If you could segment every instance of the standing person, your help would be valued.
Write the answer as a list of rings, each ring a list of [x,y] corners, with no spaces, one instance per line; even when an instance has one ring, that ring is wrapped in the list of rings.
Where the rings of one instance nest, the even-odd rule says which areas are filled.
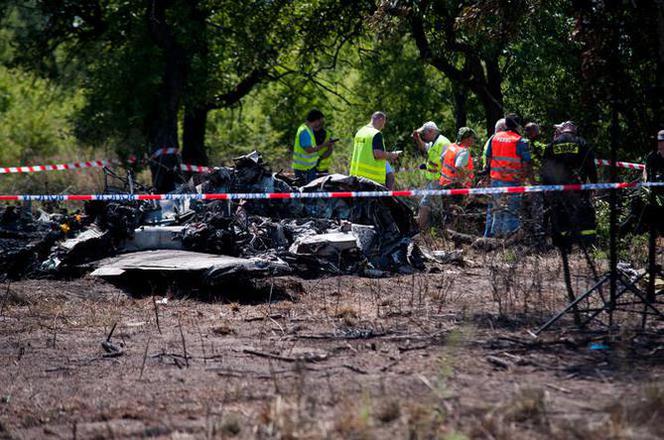
[[[546,242],[546,229],[544,213],[544,200],[543,193],[529,193],[524,195],[524,214],[526,218],[526,229],[528,236],[533,238],[535,242],[543,246]],[[532,160],[534,182],[539,182],[543,155],[547,145],[539,140],[541,135],[540,127],[536,122],[531,122],[525,125],[524,133],[529,143]]]
[[[476,134],[472,128],[466,127],[461,127],[457,133],[456,142],[448,146],[442,156],[441,161],[441,176],[439,181],[441,188],[460,187],[469,188],[472,184],[474,167],[470,149],[474,144],[477,138]]]
[[[428,121],[412,133],[412,137],[420,151],[427,155],[427,161],[424,173],[427,180],[431,182],[438,181],[440,177],[440,173],[441,157],[446,147],[451,144],[450,140],[441,134],[439,129],[433,121]]]
[[[318,176],[328,175],[330,168],[334,146],[334,144],[332,144],[327,147],[320,150],[318,162],[316,166],[316,171]],[[326,129],[323,123],[318,130],[314,130],[314,134],[316,145],[321,145],[331,140],[331,131]],[[336,140],[332,140],[334,143]]]
[[[399,153],[386,151],[384,140],[381,130],[383,129],[386,123],[386,115],[382,112],[378,111],[372,114],[370,123],[359,129],[354,138],[354,143],[352,156],[350,166],[350,175],[367,178],[381,185],[386,185],[387,167],[387,162],[395,162],[399,157]]]
[[[322,127],[324,123],[324,115],[319,109],[313,109],[307,114],[306,121],[298,129],[295,138],[293,150],[292,167],[295,173],[295,177],[305,184],[309,183],[316,178],[316,167],[319,157],[319,151],[332,146],[334,142],[330,140],[325,141],[321,144],[316,144],[314,132]]]
[[[441,158],[441,176],[439,180],[439,184],[440,188],[467,188],[471,187],[474,176],[474,166],[472,157],[470,153],[470,149],[474,144],[477,137],[474,131],[468,127],[461,127],[458,131],[455,143],[449,145],[445,150]],[[452,197],[441,197],[441,203],[443,207],[443,223],[447,223],[450,218],[453,214],[453,209],[454,205],[460,205],[469,199],[462,196],[454,196]]]
[[[483,169],[485,169],[487,165],[486,154],[490,144],[492,140],[496,133],[506,130],[505,122],[505,118],[500,118],[496,123],[494,129],[494,134],[491,135],[484,145],[482,152],[481,159],[481,164]]]
[[[654,223],[656,229],[660,234],[664,232],[664,188],[660,187],[651,187],[646,189],[647,202],[644,215],[644,221],[648,224]],[[660,130],[657,135],[657,149],[649,154],[646,158],[646,162],[644,172],[644,180],[647,182],[664,182],[664,130]]]
[[[585,140],[577,134],[577,127],[573,121],[567,121],[555,126],[559,133],[558,137],[544,150],[541,176],[543,185],[597,183],[598,179],[594,153]],[[595,239],[596,232],[595,211],[588,191],[572,191],[548,194],[546,198],[551,214],[551,224],[553,243],[562,249],[569,250],[573,242],[590,243]]]
[[[657,150],[653,151],[646,157],[644,173],[644,180],[648,182],[664,182],[664,130],[660,130],[657,135]]]
[[[424,172],[427,182],[425,189],[440,189],[440,181],[441,157],[445,150],[450,144],[450,140],[441,134],[436,124],[432,121],[428,121],[419,128],[413,132],[412,136],[419,150],[427,155],[427,161]],[[429,226],[431,213],[434,202],[439,197],[425,196],[420,201],[418,212],[418,225],[421,231],[425,231]]]
[[[490,177],[491,187],[498,187],[519,186],[528,180],[532,179],[531,159],[528,142],[518,134],[518,124],[515,118],[506,115],[505,120],[505,131],[496,132],[489,144],[486,152],[487,168],[486,172]],[[522,194],[511,194],[506,196],[494,196],[492,203],[488,205],[487,220],[484,237],[498,237],[510,235],[520,227],[520,217]]]

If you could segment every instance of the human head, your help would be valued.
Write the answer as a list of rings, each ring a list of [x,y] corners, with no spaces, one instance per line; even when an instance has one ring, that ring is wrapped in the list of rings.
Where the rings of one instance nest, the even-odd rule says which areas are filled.
[[[514,131],[514,132],[518,131],[518,129],[520,125],[518,121],[518,117],[514,114],[510,114],[505,116],[505,130],[510,131]]]
[[[566,121],[561,123],[553,126],[555,127],[557,133],[562,134],[566,133],[574,135],[578,134],[577,133],[577,128],[576,124],[572,121]]]
[[[506,129],[505,120],[505,118],[501,118],[496,122],[494,130],[494,134],[495,133],[507,130]]]
[[[540,128],[538,124],[533,122],[531,122],[525,125],[525,133],[527,138],[531,140],[533,140],[539,137],[540,132]]]
[[[420,135],[422,139],[426,142],[430,142],[434,140],[439,135],[440,131],[434,121],[429,121],[424,123],[421,127],[416,130]]]
[[[461,127],[458,131],[456,139],[456,143],[461,146],[467,147],[471,147],[475,142],[477,136],[473,129],[469,127]]]
[[[306,120],[310,127],[315,131],[319,130],[323,126],[324,120],[324,116],[322,112],[315,108],[310,110],[306,116]]]
[[[387,118],[385,113],[381,111],[377,111],[372,114],[371,119],[371,125],[379,131],[383,129],[386,123]]]
[[[660,155],[663,156],[664,156],[664,130],[660,130],[658,133],[657,137],[658,143],[658,150]]]

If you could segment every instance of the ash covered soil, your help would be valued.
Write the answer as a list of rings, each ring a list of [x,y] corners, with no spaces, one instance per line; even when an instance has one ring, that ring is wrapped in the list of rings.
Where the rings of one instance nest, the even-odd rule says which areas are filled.
[[[155,292],[157,296],[134,297],[106,282],[88,277],[72,281],[28,280],[1,286],[0,300],[0,438],[380,438],[390,434],[393,438],[654,438],[664,436],[664,388],[657,385],[664,371],[663,337],[655,324],[646,333],[619,333],[613,341],[594,338],[595,333],[574,331],[569,320],[536,340],[527,334],[564,303],[559,264],[554,255],[529,257],[513,270],[496,271],[500,263],[469,260],[465,266],[446,266],[438,272],[373,279],[342,275],[312,280],[289,277],[269,279],[270,288],[259,291],[239,287],[202,297],[193,292]],[[511,282],[499,277],[512,272]]]

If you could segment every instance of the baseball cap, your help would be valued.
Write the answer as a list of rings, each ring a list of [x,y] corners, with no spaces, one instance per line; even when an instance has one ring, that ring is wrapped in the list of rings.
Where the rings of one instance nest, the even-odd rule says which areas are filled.
[[[425,123],[419,128],[416,131],[420,133],[427,131],[433,130],[438,132],[440,131],[437,126],[435,122],[431,121],[429,121]]]
[[[456,139],[456,142],[461,142],[462,140],[472,136],[473,137],[477,139],[477,136],[473,129],[469,127],[461,127],[458,131]]]
[[[657,138],[658,141],[664,141],[664,130],[660,130],[658,133]]]

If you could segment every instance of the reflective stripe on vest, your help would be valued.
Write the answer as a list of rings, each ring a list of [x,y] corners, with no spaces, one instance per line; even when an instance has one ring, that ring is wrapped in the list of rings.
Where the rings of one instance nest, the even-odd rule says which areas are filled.
[[[350,175],[368,178],[380,184],[384,185],[386,180],[386,161],[375,159],[373,153],[373,138],[380,132],[369,124],[359,129],[354,138],[353,152],[350,167]]]
[[[441,170],[441,176],[439,181],[441,186],[445,186],[459,183],[463,183],[463,186],[470,187],[474,177],[472,173],[460,182],[460,181],[457,171],[456,162],[458,155],[466,149],[455,144],[451,144],[447,148],[443,156]],[[469,153],[468,163],[466,167],[467,171],[472,171],[474,169],[472,157]]]
[[[490,167],[491,171],[490,176],[492,180],[515,182],[521,181],[523,170],[522,158],[517,154],[517,146],[521,136],[516,133],[503,131],[495,134],[491,142],[491,154]]]
[[[434,142],[427,152],[427,162],[426,169],[424,172],[426,178],[430,180],[435,180],[440,179],[441,157],[445,148],[450,145],[450,141],[446,137],[439,134]]]
[[[309,170],[315,167],[318,161],[319,156],[318,152],[311,153],[307,153],[300,144],[300,136],[302,132],[307,131],[310,137],[313,146],[315,143],[315,139],[312,129],[305,124],[302,124],[298,129],[295,139],[293,150],[292,167],[295,170],[299,170],[304,171]]]

